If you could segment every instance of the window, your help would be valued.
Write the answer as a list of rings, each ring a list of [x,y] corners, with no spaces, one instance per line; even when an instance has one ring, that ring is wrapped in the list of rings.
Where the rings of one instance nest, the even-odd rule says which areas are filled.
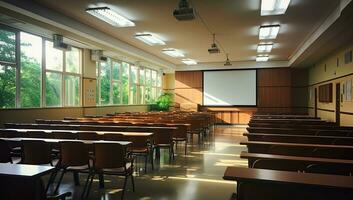
[[[22,32],[20,33],[21,47],[20,45],[21,52],[21,56],[20,63],[21,61],[20,88],[20,99],[21,99],[20,103],[21,107],[41,107],[42,79],[42,38],[37,36],[32,35],[27,33]]]
[[[45,38],[4,26],[0,26],[0,108],[18,108],[16,107],[31,108],[45,106],[49,107],[66,106],[79,106],[81,103],[81,83],[82,53],[80,49],[74,47],[69,51],[64,51],[53,48],[53,43]]]
[[[123,62],[119,61],[109,58],[106,63],[101,61],[96,63],[97,87],[97,98],[101,101],[97,101],[97,105],[109,105],[132,104],[149,104],[154,102],[161,93],[161,77],[158,71],[147,68],[136,66],[127,62]]]
[[[0,30],[0,95],[0,108],[12,108],[16,107],[16,75],[17,71],[16,54],[16,33],[11,31],[5,30]]]
[[[138,68],[135,66],[131,66],[130,69],[130,93],[129,104],[138,104],[138,98],[137,94],[138,88],[137,90],[138,82]]]
[[[128,104],[129,94],[129,64],[125,62],[122,62],[122,104]]]

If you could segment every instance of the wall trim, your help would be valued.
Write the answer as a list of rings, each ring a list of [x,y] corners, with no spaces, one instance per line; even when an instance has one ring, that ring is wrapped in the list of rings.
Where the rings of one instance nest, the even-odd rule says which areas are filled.
[[[321,108],[317,108],[317,110],[328,112],[333,112],[334,114],[335,110],[325,109]]]
[[[309,87],[321,84],[328,82],[335,81],[337,79],[343,78],[353,75],[353,73],[349,73],[349,74],[344,75],[334,78],[323,81],[317,82],[318,83],[309,84],[308,87]]]

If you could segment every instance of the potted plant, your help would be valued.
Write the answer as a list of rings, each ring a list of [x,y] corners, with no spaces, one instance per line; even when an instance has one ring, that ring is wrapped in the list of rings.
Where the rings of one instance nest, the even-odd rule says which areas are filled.
[[[172,105],[173,99],[173,95],[172,93],[164,92],[166,93],[162,93],[158,98],[155,104],[153,106],[152,104],[151,110],[156,111],[169,111],[170,106]]]

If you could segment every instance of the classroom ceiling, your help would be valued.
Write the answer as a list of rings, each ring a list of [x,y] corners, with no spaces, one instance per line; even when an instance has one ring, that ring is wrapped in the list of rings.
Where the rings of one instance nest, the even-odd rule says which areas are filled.
[[[198,17],[192,21],[177,21],[172,14],[173,10],[178,6],[179,0],[107,0],[102,1],[90,0],[62,0],[58,1],[46,0],[33,0],[41,5],[52,9],[114,37],[177,65],[182,64],[180,58],[172,58],[160,52],[164,48],[174,48],[179,49],[185,53],[187,58],[196,59],[199,63],[214,62],[222,62],[226,59],[224,53],[210,55],[207,50],[211,45],[212,37]],[[231,61],[254,61],[257,54],[256,49],[259,42],[258,35],[259,26],[278,23],[282,26],[280,32],[274,43],[274,47],[270,55],[270,60],[289,60],[304,41],[308,38],[339,4],[339,0],[292,0],[287,11],[284,15],[260,17],[260,0],[191,0],[192,5],[215,34],[217,39],[228,54]],[[136,23],[136,27],[120,28],[113,27],[87,14],[84,9],[96,6],[108,6]],[[166,41],[166,46],[149,46],[132,37],[136,32],[149,32],[157,34]]]

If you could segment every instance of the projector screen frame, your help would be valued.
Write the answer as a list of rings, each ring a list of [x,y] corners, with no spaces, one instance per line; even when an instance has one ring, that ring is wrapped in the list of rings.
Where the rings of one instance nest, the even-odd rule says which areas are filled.
[[[257,68],[254,68],[250,69],[215,69],[205,70],[201,70],[202,72],[202,106],[205,107],[213,107],[217,108],[228,107],[226,108],[243,107],[256,108],[258,105],[258,70]],[[256,78],[255,79],[256,81],[255,85],[256,87],[255,92],[256,102],[255,100],[255,105],[204,105],[204,93],[205,89],[204,80],[204,74],[205,72],[218,71],[244,71],[246,70],[255,70],[255,74]]]

